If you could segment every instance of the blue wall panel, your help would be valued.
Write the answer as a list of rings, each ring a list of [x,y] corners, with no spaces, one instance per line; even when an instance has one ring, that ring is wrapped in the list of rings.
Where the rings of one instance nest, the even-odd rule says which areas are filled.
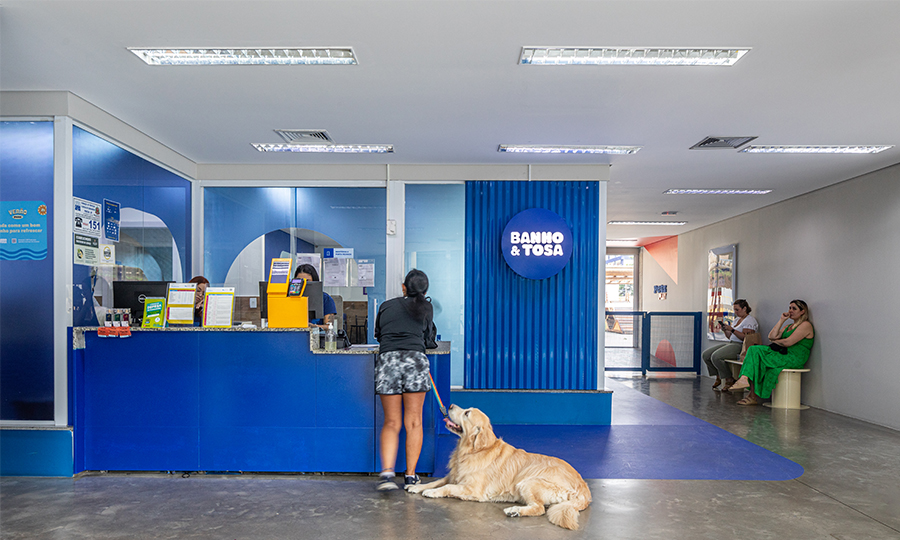
[[[596,389],[597,369],[597,310],[599,247],[599,186],[597,182],[488,182],[467,182],[466,190],[466,354],[465,387],[473,389]],[[540,281],[520,277],[507,266],[501,251],[501,234],[508,221],[518,213],[529,208],[542,208],[558,213],[572,230],[574,245],[571,260],[557,275]]]
[[[77,423],[84,436],[84,468],[90,470],[198,470],[199,387],[198,332],[166,332],[167,347],[182,354],[166,354],[158,345],[157,336],[139,332],[129,339],[99,338],[93,331],[85,334],[85,348],[83,352],[83,381],[76,382],[76,387],[83,389],[83,417]]]
[[[71,477],[73,473],[73,432],[68,429],[38,429],[26,430],[5,428],[0,431],[0,476],[30,476]]]
[[[52,237],[54,204],[53,193],[53,122],[0,122],[0,201],[43,201],[49,208],[46,216],[47,246],[47,257],[40,260],[0,260],[0,376],[0,420],[53,420],[54,377],[53,340],[49,338],[47,329],[52,321],[53,297],[53,256],[54,242]]]
[[[453,403],[463,408],[476,407],[488,414],[493,424],[499,425],[611,425],[612,391],[542,391],[538,390],[520,391],[510,391],[458,390],[451,393]]]
[[[261,332],[206,332],[202,339],[200,355],[200,415],[202,427],[224,429],[252,426],[281,428],[286,427],[311,428],[316,426],[316,370],[308,352],[304,361],[299,361],[297,346],[309,348],[305,333],[274,340],[270,334]]]

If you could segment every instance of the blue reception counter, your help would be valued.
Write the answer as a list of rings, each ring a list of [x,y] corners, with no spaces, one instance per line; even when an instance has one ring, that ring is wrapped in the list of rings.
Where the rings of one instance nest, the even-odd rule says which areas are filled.
[[[381,406],[374,392],[374,360],[372,351],[340,350],[335,352],[311,351],[306,329],[225,329],[179,328],[158,330],[134,330],[131,338],[100,338],[92,329],[76,329],[71,378],[74,412],[75,473],[85,470],[244,472],[334,472],[365,473],[378,471],[377,441],[382,419]],[[453,437],[445,429],[432,394],[425,401],[424,421],[425,439],[418,472],[442,471],[447,456],[435,457],[439,437]],[[449,396],[449,343],[444,342],[435,350],[428,351],[433,377],[442,396]]]

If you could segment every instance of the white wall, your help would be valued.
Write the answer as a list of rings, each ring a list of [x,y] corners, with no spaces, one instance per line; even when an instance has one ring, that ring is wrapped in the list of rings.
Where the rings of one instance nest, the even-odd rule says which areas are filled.
[[[802,400],[805,404],[900,430],[900,368],[897,337],[900,333],[893,294],[894,281],[900,267],[900,164],[678,236],[679,284],[675,285],[646,251],[642,252],[643,272],[642,289],[644,310],[685,310],[705,312],[707,251],[712,248],[738,243],[737,297],[747,299],[766,334],[793,298],[807,300],[817,335],[808,366],[813,371],[803,376]],[[668,300],[662,301],[652,294],[653,285],[668,284]]]

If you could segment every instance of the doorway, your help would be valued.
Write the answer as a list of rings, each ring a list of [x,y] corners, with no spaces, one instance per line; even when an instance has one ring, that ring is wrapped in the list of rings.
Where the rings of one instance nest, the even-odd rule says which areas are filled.
[[[631,368],[639,370],[641,365],[641,328],[642,316],[640,312],[639,284],[640,268],[640,248],[607,248],[605,267],[605,309],[606,313],[605,334],[605,360],[606,368]]]

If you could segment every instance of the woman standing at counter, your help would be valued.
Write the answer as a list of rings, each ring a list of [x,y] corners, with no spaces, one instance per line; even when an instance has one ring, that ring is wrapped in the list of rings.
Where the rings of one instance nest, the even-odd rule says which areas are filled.
[[[426,274],[419,270],[413,269],[408,273],[402,286],[403,297],[392,299],[383,303],[377,314],[374,335],[380,345],[380,354],[376,357],[375,374],[375,390],[380,396],[384,412],[384,422],[380,439],[382,469],[377,490],[391,490],[399,488],[393,480],[401,426],[406,428],[406,467],[405,486],[420,483],[416,468],[423,441],[422,414],[424,400],[429,387],[429,362],[425,352],[426,334],[432,323],[434,309],[426,295],[429,284]]]

